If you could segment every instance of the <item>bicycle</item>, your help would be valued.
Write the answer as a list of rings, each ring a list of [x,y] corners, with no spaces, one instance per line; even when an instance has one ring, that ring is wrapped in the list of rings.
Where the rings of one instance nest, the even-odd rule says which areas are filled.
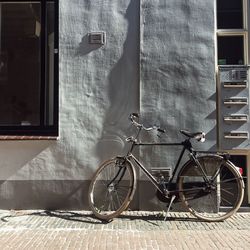
[[[211,222],[222,221],[231,216],[238,210],[242,202],[244,193],[244,182],[240,172],[240,168],[236,167],[229,159],[229,155],[225,153],[197,151],[193,149],[191,140],[196,140],[201,142],[205,142],[205,133],[201,132],[191,133],[185,130],[179,131],[186,137],[184,141],[175,143],[143,143],[138,141],[141,131],[150,131],[155,130],[159,133],[165,133],[165,130],[155,126],[151,127],[146,127],[141,123],[139,123],[139,115],[134,113],[130,115],[131,122],[138,130],[135,137],[131,136],[125,140],[131,145],[126,155],[115,157],[106,161],[99,167],[91,181],[88,194],[89,205],[94,215],[99,219],[109,221],[118,216],[128,207],[135,193],[137,181],[135,167],[140,168],[145,174],[157,190],[157,197],[169,204],[167,214],[173,202],[177,200],[182,202],[187,209],[195,216],[200,219]],[[172,174],[166,169],[153,169],[154,173],[150,173],[133,154],[133,151],[136,146],[154,146],[152,145],[169,146],[183,146],[175,167]],[[190,159],[180,167],[180,163],[184,154],[187,150]],[[175,182],[172,181],[177,177]]]

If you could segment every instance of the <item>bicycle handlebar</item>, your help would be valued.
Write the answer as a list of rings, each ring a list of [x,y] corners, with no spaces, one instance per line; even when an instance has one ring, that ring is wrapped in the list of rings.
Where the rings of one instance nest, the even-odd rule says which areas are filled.
[[[132,113],[131,115],[130,113],[129,119],[131,120],[132,124],[138,128],[143,129],[146,131],[157,130],[159,132],[164,133],[166,132],[165,129],[159,128],[161,127],[154,126],[150,127],[146,127],[141,123],[140,123],[134,119],[139,119],[139,114],[137,113]]]
[[[166,131],[166,130],[159,127],[158,126],[146,127],[141,123],[138,122],[139,118],[139,114],[137,113],[131,113],[129,117],[133,125],[137,127],[137,128],[141,130],[142,129],[146,131],[156,130],[161,133],[165,133]],[[196,141],[204,142],[205,140],[205,134],[204,132],[190,133],[189,131],[181,130],[180,132],[186,136],[191,139],[192,138],[198,140]]]

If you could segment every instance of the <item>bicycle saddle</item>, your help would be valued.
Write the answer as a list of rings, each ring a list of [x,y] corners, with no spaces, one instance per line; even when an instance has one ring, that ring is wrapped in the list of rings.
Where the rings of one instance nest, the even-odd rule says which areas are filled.
[[[180,130],[181,133],[186,136],[190,138],[193,138],[197,140],[198,141],[204,142],[205,140],[205,134],[204,132],[200,132],[192,133],[186,130]]]

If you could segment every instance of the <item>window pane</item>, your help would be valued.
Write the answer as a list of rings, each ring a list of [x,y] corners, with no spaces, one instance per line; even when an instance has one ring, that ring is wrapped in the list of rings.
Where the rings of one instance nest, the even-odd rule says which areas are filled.
[[[244,40],[243,36],[221,36],[223,37],[218,37],[218,64],[221,65],[225,64],[230,65],[244,64]]]
[[[0,3],[0,125],[19,125],[23,126],[28,125],[40,125],[40,78],[41,74],[40,70],[41,58],[40,54],[41,21],[41,10],[40,3],[16,3]]]
[[[217,28],[220,29],[242,29],[243,27],[243,9],[242,0],[217,0]]]

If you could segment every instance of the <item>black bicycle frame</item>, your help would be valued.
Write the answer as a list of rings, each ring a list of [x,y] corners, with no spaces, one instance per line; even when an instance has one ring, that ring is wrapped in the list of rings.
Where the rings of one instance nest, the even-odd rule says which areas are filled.
[[[141,143],[133,142],[131,149],[128,154],[127,157],[133,159],[133,160],[145,174],[150,180],[155,187],[161,192],[160,184],[156,179],[140,162],[132,153],[133,150],[135,146],[181,146],[183,147],[176,164],[174,168],[173,173],[169,181],[168,182],[168,186],[170,186],[174,178],[179,167],[181,161],[186,150],[190,153],[191,159],[193,159],[201,168],[204,174],[205,179],[207,180],[206,176],[200,164],[197,160],[194,153],[195,152],[192,147],[192,145],[190,141],[190,139],[185,140],[185,141],[177,143]]]

